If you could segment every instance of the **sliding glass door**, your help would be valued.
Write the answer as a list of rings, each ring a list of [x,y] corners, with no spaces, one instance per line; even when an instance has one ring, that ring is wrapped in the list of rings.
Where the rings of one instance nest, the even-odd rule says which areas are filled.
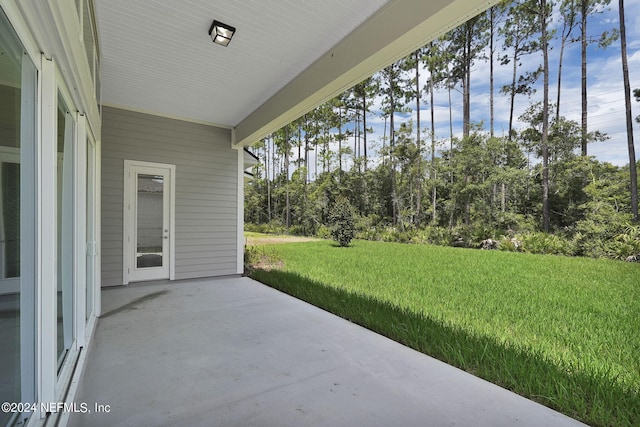
[[[73,243],[75,234],[74,221],[74,120],[65,103],[62,95],[58,93],[57,182],[57,281],[57,305],[56,309],[57,355],[58,370],[60,369],[68,352],[72,346],[74,335],[73,327],[74,319],[74,291],[74,265],[73,261],[74,253]]]
[[[35,193],[36,77],[36,68],[27,55],[2,10],[0,10],[0,344],[0,402],[32,402],[35,396]],[[0,411],[0,425],[12,424],[21,414]]]

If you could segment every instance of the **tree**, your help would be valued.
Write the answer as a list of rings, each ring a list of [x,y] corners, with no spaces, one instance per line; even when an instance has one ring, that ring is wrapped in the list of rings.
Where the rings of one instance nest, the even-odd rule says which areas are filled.
[[[588,129],[587,122],[587,116],[588,112],[587,107],[587,18],[590,7],[593,3],[589,0],[580,0],[581,22],[581,102],[581,151],[583,156],[587,156],[587,133]]]
[[[621,41],[621,52],[623,76],[625,98],[626,114],[627,136],[627,141],[629,157],[630,180],[631,194],[631,209],[633,218],[633,222],[640,222],[640,218],[638,212],[638,194],[637,179],[636,160],[633,133],[633,125],[629,76],[626,45],[626,30],[624,10],[624,0],[619,0],[620,39]]]
[[[529,96],[535,92],[533,85],[539,77],[540,69],[529,71],[518,77],[518,68],[520,67],[522,58],[538,49],[539,43],[532,38],[539,29],[535,16],[535,5],[528,3],[512,5],[504,25],[500,31],[504,38],[505,50],[512,50],[509,54],[502,55],[501,60],[501,65],[512,64],[512,78],[510,84],[502,86],[501,92],[509,95],[510,103],[508,138],[512,139],[515,101],[516,95],[521,94]]]
[[[491,183],[489,179],[494,172],[495,164],[490,157],[492,153],[487,146],[488,139],[478,126],[474,126],[473,130],[468,137],[463,137],[456,145],[450,157],[456,160],[450,165],[456,177],[454,184],[451,188],[451,200],[454,217],[468,226],[471,225],[472,219],[478,219],[486,224],[490,214]]]
[[[391,180],[391,203],[393,223],[396,224],[398,216],[397,191],[397,182],[394,152],[395,144],[395,113],[403,111],[405,95],[405,89],[408,83],[401,77],[402,61],[399,61],[388,66],[381,71],[381,80],[385,83],[381,88],[381,93],[383,96],[383,114],[389,117],[389,168]]]
[[[570,39],[571,34],[577,25],[577,7],[576,0],[563,0],[560,6],[560,13],[563,23],[561,34],[561,43],[558,64],[557,91],[556,108],[556,123],[560,118],[561,92],[562,84],[561,86],[562,77],[563,63],[565,48]]]
[[[396,133],[396,144],[394,150],[394,158],[396,159],[398,172],[397,193],[398,219],[403,229],[408,221],[415,225],[417,223],[416,218],[419,215],[416,202],[419,196],[422,183],[422,177],[424,176],[423,165],[421,160],[422,154],[420,146],[412,137],[413,130],[412,121],[406,123],[402,123]]]
[[[580,20],[581,36],[581,102],[581,151],[583,156],[587,155],[588,132],[587,121],[587,45],[594,40],[590,40],[587,31],[587,20],[588,16],[597,13],[601,13],[601,6],[608,5],[611,0],[579,0],[581,21]],[[597,40],[600,47],[605,47],[612,43],[617,37],[617,33],[612,33],[604,32]]]
[[[461,84],[463,95],[463,137],[469,136],[471,123],[470,112],[470,97],[471,71],[475,61],[481,57],[483,50],[488,45],[488,22],[485,15],[480,14],[468,20],[463,24],[450,32],[445,36],[449,42],[448,49],[451,55],[452,72],[451,74],[453,82]]]
[[[361,132],[359,126],[356,126],[356,138],[358,142],[358,146],[357,155],[360,156],[360,140],[362,140],[363,148],[363,157],[364,159],[362,163],[366,172],[367,168],[368,160],[368,155],[367,151],[368,147],[367,140],[367,134],[372,131],[372,130],[367,127],[367,115],[370,111],[370,108],[373,104],[373,100],[379,88],[379,80],[376,75],[364,80],[353,88],[353,95],[356,100],[355,104],[356,112],[356,121],[358,121],[358,117],[362,116],[362,123]],[[356,150],[354,150],[354,158],[355,156]]]
[[[339,197],[336,201],[332,209],[331,213],[332,235],[334,239],[340,246],[345,247],[349,245],[351,241],[355,236],[355,227],[353,215],[353,210],[351,205],[346,197]]]
[[[429,79],[427,83],[427,89],[429,93],[430,115],[431,130],[430,134],[431,144],[431,151],[430,178],[432,189],[431,199],[432,205],[432,223],[437,225],[437,188],[436,181],[437,177],[436,160],[436,146],[435,123],[435,111],[434,92],[436,85],[438,85],[446,78],[441,71],[443,67],[442,63],[445,56],[440,44],[432,40],[427,47],[427,63],[429,74]]]
[[[634,97],[635,97],[637,102],[640,102],[640,89],[634,89]],[[640,115],[636,117],[636,122],[640,123]]]
[[[495,6],[490,7],[487,12],[488,29],[489,39],[489,53],[490,75],[489,79],[490,95],[490,136],[493,137],[495,133],[494,126],[495,119],[494,114],[494,66],[496,49],[495,44],[495,38],[498,32],[498,27],[506,12],[507,8],[507,1],[503,1]]]
[[[535,45],[542,54],[542,64],[540,68],[543,78],[543,98],[539,115],[540,130],[539,137],[539,144],[542,161],[542,228],[544,232],[548,232],[550,227],[549,206],[549,121],[549,74],[550,70],[549,65],[549,42],[554,33],[549,28],[553,3],[546,0],[527,0],[519,5],[523,11],[536,26],[536,32],[540,34],[539,38]]]
[[[414,76],[410,81],[414,88],[413,93],[415,97],[416,107],[416,143],[418,155],[417,160],[417,170],[421,169],[422,152],[421,143],[422,145],[421,134],[421,102],[422,88],[420,84],[420,70],[423,62],[426,58],[428,51],[426,48],[420,48],[407,58],[405,65],[406,69],[412,68]],[[415,223],[419,225],[421,217],[422,174],[417,176],[416,201],[416,208]],[[407,91],[408,96],[412,91]]]
[[[265,179],[267,184],[266,188],[267,192],[267,221],[271,223],[272,208],[271,185],[268,174],[270,161],[270,145],[271,147],[271,153],[273,153],[272,136],[265,137]],[[273,163],[272,159],[270,163]]]

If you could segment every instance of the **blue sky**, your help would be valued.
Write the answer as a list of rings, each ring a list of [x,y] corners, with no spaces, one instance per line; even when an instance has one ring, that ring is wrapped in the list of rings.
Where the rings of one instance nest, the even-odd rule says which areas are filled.
[[[604,132],[609,138],[605,141],[588,145],[588,154],[600,160],[619,166],[629,164],[620,45],[618,40],[605,49],[598,48],[595,44],[588,47],[588,130]],[[572,43],[565,50],[562,82],[561,115],[570,120],[581,121],[581,59],[579,43]],[[627,40],[627,51],[631,89],[640,88],[640,0],[626,0],[625,5]],[[471,95],[471,120],[475,123],[483,122],[488,133],[489,125],[489,63],[479,60],[472,70]],[[509,97],[499,93],[500,86],[510,83],[512,70],[510,65],[504,66],[495,65],[495,132],[498,137],[508,132]],[[368,153],[370,164],[376,165],[380,160],[376,150],[381,147],[385,120],[380,113],[381,97],[377,98],[367,117],[367,125],[375,130],[368,137]],[[440,149],[449,148],[449,108],[447,91],[436,91],[434,102],[435,107],[436,137],[440,142]],[[618,2],[614,1],[600,14],[591,17],[588,23],[589,34],[598,36],[604,31],[619,27]],[[550,102],[555,103],[557,92],[557,72],[560,40],[553,40],[550,55]],[[517,120],[529,105],[542,100],[542,86],[540,80],[538,92],[529,98],[517,95],[515,105],[514,126],[516,130],[525,126]],[[461,138],[462,133],[462,94],[452,90],[453,129],[455,137]],[[430,128],[430,107],[425,93],[421,110],[423,139],[427,139]],[[542,62],[541,53],[536,53],[523,58],[519,72],[535,70]],[[636,158],[640,160],[640,125],[634,121],[634,135]],[[396,114],[396,130],[403,121],[415,120],[417,114],[413,111],[405,114]],[[310,178],[315,179],[315,154],[313,150],[309,154]],[[640,104],[632,97],[633,118],[640,116]],[[351,155],[343,155],[343,169],[348,170],[352,165]],[[426,70],[421,77],[423,84],[429,79]],[[351,137],[344,145],[353,148],[354,142]],[[556,19],[552,25],[559,27],[563,24]],[[329,148],[337,153],[337,142]],[[574,37],[579,37],[579,29],[575,29]],[[415,108],[415,99],[408,107]],[[322,165],[318,164],[318,172],[322,172]],[[291,172],[296,168],[292,163]],[[336,166],[333,159],[332,170]],[[293,153],[298,154],[294,147]]]
[[[604,50],[590,44],[588,52],[588,131],[600,130],[609,136],[608,141],[590,144],[587,152],[598,159],[620,166],[628,164],[628,158],[620,44],[619,39]],[[581,111],[580,43],[573,43],[566,48],[563,68],[561,110],[561,115],[580,123]],[[640,2],[626,0],[625,7],[627,38],[627,49],[631,89],[640,88]],[[471,121],[476,122],[483,121],[487,130],[489,125],[489,64],[480,60],[475,65],[472,73],[471,94]],[[495,129],[497,135],[506,134],[508,128],[509,98],[499,93],[499,87],[509,82],[511,77],[511,66],[495,66],[495,114],[496,118]],[[598,35],[619,25],[617,1],[587,23],[590,34]],[[436,139],[446,139],[449,135],[448,93],[440,90],[435,97]],[[550,56],[550,99],[555,102],[556,94],[559,41],[555,40]],[[452,91],[452,98],[454,117],[454,134],[460,138],[462,131],[461,112],[463,106],[460,92]],[[516,97],[515,115],[516,119],[529,104],[542,99],[541,89],[529,99],[525,96]],[[375,131],[371,139],[381,139],[385,119],[379,116],[367,118]],[[537,53],[524,58],[522,70],[534,70],[542,61],[541,55]],[[637,158],[640,158],[640,125],[634,122],[634,135]],[[429,104],[422,107],[423,128],[430,126],[429,120],[430,114]],[[413,118],[415,122],[415,110],[412,114],[396,115],[396,123]],[[633,99],[633,117],[640,115],[640,104]],[[518,128],[523,124],[516,121],[514,126]],[[553,25],[562,25],[556,21]],[[422,78],[426,81],[426,72]],[[574,33],[579,36],[579,29]]]

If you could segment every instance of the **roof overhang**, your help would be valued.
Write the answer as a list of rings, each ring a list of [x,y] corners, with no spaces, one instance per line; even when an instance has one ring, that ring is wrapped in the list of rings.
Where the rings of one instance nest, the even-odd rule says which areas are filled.
[[[273,0],[224,2],[220,0],[157,0],[152,8],[143,0],[95,0],[102,55],[103,101],[106,105],[233,129],[231,142],[237,149],[252,144],[376,72],[495,4],[498,0],[339,0],[287,2]],[[236,27],[237,32],[228,48],[214,45],[207,33],[214,18]]]
[[[240,121],[235,128],[235,144],[239,146],[249,145],[296,119],[312,109],[436,38],[496,4],[498,0],[392,0],[347,36],[247,117]]]

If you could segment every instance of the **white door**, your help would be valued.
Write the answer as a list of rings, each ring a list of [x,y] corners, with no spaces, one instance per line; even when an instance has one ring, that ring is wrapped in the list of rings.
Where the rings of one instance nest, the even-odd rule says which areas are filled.
[[[173,240],[174,182],[175,166],[171,165],[131,161],[125,161],[125,210],[124,257],[124,282],[153,280],[173,278]]]

